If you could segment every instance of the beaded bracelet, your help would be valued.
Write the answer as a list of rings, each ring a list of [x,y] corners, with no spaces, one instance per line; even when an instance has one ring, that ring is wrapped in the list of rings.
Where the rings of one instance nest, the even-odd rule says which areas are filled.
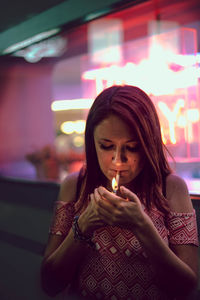
[[[75,216],[73,220],[72,227],[72,228],[74,235],[74,239],[77,240],[85,242],[89,245],[94,248],[95,245],[93,241],[92,242],[92,237],[87,236],[82,233],[79,227],[78,222],[79,216]]]

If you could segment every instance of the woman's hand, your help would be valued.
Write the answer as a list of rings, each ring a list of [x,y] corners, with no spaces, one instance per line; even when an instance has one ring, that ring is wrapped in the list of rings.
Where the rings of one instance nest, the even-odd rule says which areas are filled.
[[[95,198],[93,192],[90,196],[90,201],[87,207],[80,216],[78,221],[81,232],[86,235],[92,235],[93,232],[100,227],[104,226],[106,225],[103,220],[98,213],[98,203]]]
[[[95,189],[93,194],[90,195],[90,202],[87,208],[81,215],[79,219],[79,226],[81,230],[84,234],[88,235],[92,234],[94,230],[106,225],[130,227],[136,230],[140,228],[148,219],[149,222],[149,217],[144,211],[141,203],[137,195],[132,192],[128,189],[121,185],[120,190],[120,196],[114,194],[110,192],[104,187],[99,187]]]
[[[138,228],[147,220],[148,216],[144,211],[141,203],[137,195],[132,192],[128,189],[121,185],[120,190],[121,197],[110,192],[102,186],[94,190],[94,198],[98,205],[96,207],[96,213],[102,221],[106,224],[111,225],[115,225],[119,226],[121,225],[126,227],[131,225],[131,227]]]

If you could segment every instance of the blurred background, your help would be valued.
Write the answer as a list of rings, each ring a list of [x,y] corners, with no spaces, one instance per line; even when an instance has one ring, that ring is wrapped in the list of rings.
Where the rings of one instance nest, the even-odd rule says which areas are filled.
[[[171,161],[173,169],[187,181],[190,192],[194,194],[200,193],[200,2],[196,0],[183,0],[119,1],[115,0],[89,1],[72,0],[64,1],[36,1],[32,2],[7,0],[0,14],[0,163],[0,175],[10,177],[35,180],[60,182],[69,173],[79,169],[84,161],[84,128],[88,110],[97,94],[104,88],[114,84],[129,84],[139,86],[147,92],[155,103],[161,121],[163,140],[177,162]]]
[[[170,163],[175,172],[186,180],[197,217],[198,230],[200,226],[200,65],[200,0],[103,0],[99,1],[89,0],[44,0],[40,1],[8,0],[1,5],[0,16],[0,247],[1,251],[0,262],[0,300],[51,300],[42,290],[40,283],[40,268],[46,243],[54,205],[58,195],[60,183],[67,174],[79,170],[85,160],[84,151],[84,141],[85,119],[96,95],[105,88],[115,84],[127,84],[139,86],[150,96],[156,107],[160,118],[163,141],[174,157],[175,161],[169,156]],[[198,290],[193,299],[200,299],[200,278]],[[63,295],[57,295],[55,300],[63,299]]]

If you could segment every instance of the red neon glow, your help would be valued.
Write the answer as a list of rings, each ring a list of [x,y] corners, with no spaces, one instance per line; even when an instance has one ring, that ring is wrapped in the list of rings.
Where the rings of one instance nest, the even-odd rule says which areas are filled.
[[[176,72],[169,69],[166,64],[160,62],[160,72],[156,74],[156,79],[152,76],[148,75],[149,80],[147,84],[142,83],[142,76],[144,80],[144,75],[153,71],[153,61],[143,60],[140,64],[136,65],[128,61],[125,66],[118,66],[114,65],[109,67],[101,68],[84,72],[81,79],[94,81],[96,85],[96,94],[100,93],[105,87],[108,87],[114,84],[124,84],[137,85],[142,88],[148,93],[152,93],[157,96],[165,94],[175,94],[176,89],[185,88],[196,85],[198,76],[200,79],[200,70],[193,66],[188,69],[181,70]],[[160,101],[157,104],[163,116],[168,122],[169,140],[171,144],[177,144],[177,137],[175,133],[175,128],[177,127],[184,128],[184,132],[185,140],[191,143],[194,141],[193,124],[199,122],[200,118],[198,108],[186,109],[185,100],[183,99],[178,99],[174,104],[173,109],[169,108],[166,102]],[[162,133],[164,142],[167,142],[163,129]],[[185,108],[183,114],[181,114],[181,109]],[[183,57],[181,57],[181,58],[183,62]],[[153,80],[149,79],[153,78]]]
[[[170,143],[174,144],[178,143],[177,142],[176,128],[183,128],[184,132],[185,140],[189,142],[190,143],[195,142],[195,139],[193,129],[193,124],[196,123],[198,124],[200,117],[198,108],[189,109],[185,109],[182,113],[181,109],[185,107],[185,102],[183,99],[179,99],[174,103],[174,107],[173,110],[170,110],[166,103],[161,101],[157,103],[160,110],[163,114],[167,121],[168,122],[169,136]],[[162,137],[165,144],[166,140],[163,128],[162,129]],[[161,125],[162,123],[162,119],[164,118],[161,118]]]
[[[94,81],[96,85],[96,90],[97,94],[101,92],[105,87],[108,87],[114,84],[125,84],[136,85],[140,87],[148,93],[154,94],[156,96],[174,93],[176,89],[182,88],[186,88],[197,84],[197,81],[200,76],[200,68],[198,68],[194,65],[181,70],[176,72],[170,69],[169,65],[163,61],[156,60],[152,59],[144,59],[137,65],[131,62],[127,62],[124,66],[113,65],[108,67],[95,69],[87,71],[82,74],[82,79]],[[152,69],[154,72],[152,77]]]
[[[82,75],[82,80],[91,82],[94,90],[94,87],[97,95],[105,88],[115,84],[121,85],[126,84],[137,86],[144,90],[152,99],[157,109],[160,118],[161,126],[161,131],[163,142],[172,148],[172,150],[176,148],[175,152],[177,161],[200,159],[200,117],[199,96],[197,91],[198,81],[200,77],[200,55],[196,53],[196,31],[185,28],[166,33],[165,32],[138,42],[138,49],[136,46],[137,41],[130,45],[126,46],[131,54],[128,61],[123,62],[123,60],[117,64],[100,64],[101,67],[85,71]],[[147,54],[143,56],[139,55],[141,50]],[[148,53],[143,50],[149,47]],[[185,45],[186,41],[189,45]]]

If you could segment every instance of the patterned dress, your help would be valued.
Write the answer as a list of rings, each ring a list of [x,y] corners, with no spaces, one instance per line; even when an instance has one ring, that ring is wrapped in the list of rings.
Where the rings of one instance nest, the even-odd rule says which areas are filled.
[[[156,273],[139,241],[134,234],[130,230],[121,228],[114,226],[106,226],[95,231],[93,240],[95,244],[95,249],[88,249],[87,255],[82,262],[75,280],[75,288],[77,293],[81,299],[126,300],[157,300],[172,299],[163,292],[157,284],[157,280]],[[170,212],[167,221],[163,214],[154,207],[150,212],[144,211],[148,214],[162,238],[167,245],[173,244],[177,245],[188,244],[192,244],[198,246],[198,240],[195,209],[192,213],[180,213]],[[57,201],[53,221],[50,229],[50,233],[66,236],[71,228],[74,215],[74,207],[75,203],[67,203]]]

